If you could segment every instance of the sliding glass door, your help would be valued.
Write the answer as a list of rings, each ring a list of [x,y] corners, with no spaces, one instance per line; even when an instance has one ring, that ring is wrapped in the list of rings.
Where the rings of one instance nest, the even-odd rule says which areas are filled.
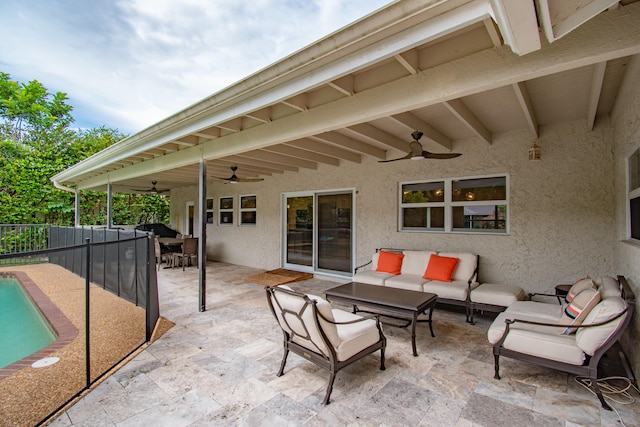
[[[352,189],[341,191],[297,193],[284,195],[285,230],[283,250],[284,263],[286,267],[314,271],[350,275],[352,271],[353,247],[353,210],[354,198]]]

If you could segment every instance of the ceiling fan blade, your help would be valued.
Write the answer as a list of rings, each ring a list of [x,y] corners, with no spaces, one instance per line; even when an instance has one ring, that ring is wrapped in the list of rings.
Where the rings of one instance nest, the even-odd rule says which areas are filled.
[[[241,182],[259,182],[265,180],[262,178],[237,178],[236,181]]]
[[[429,159],[427,158],[436,159],[450,159],[458,157],[462,155],[461,153],[432,153],[427,151],[423,151],[422,154],[424,158]]]
[[[413,155],[410,151],[406,156],[398,158],[386,160],[381,160],[377,161],[382,163],[385,162],[391,162],[401,160],[410,159]]]

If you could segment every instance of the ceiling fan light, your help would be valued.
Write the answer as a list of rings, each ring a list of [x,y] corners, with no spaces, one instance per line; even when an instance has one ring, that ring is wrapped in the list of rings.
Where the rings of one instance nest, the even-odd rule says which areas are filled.
[[[424,158],[425,157],[421,154],[419,155],[415,155],[409,158],[412,160],[423,160]]]

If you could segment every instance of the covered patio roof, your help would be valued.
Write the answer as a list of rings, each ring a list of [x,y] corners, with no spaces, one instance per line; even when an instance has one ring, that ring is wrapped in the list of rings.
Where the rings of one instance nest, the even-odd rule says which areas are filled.
[[[153,180],[164,190],[198,184],[200,160],[207,160],[207,178],[231,176],[230,166],[238,165],[238,177],[262,177],[317,168],[320,163],[337,167],[361,162],[365,155],[381,160],[403,156],[409,149],[410,133],[417,128],[423,132],[423,148],[436,152],[465,152],[465,144],[491,144],[494,134],[520,129],[529,129],[532,141],[544,138],[544,125],[582,119],[591,130],[597,122],[617,113],[616,101],[625,89],[625,77],[640,73],[640,4],[635,0],[618,1],[612,0],[400,0],[380,10],[120,142],[52,177],[57,186],[85,190],[105,190],[110,183],[114,192],[128,192],[150,187]]]

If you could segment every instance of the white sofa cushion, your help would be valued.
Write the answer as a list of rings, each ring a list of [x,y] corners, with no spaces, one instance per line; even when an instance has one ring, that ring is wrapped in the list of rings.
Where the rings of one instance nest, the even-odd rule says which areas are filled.
[[[559,335],[556,333],[546,333],[514,328],[512,326],[508,335],[503,344],[504,348],[510,349],[518,352],[558,361],[575,365],[582,365],[584,361],[585,355],[581,348],[577,346],[575,337],[570,335]]]
[[[565,334],[570,334],[575,332],[577,328],[576,327],[580,325],[590,312],[600,301],[600,294],[598,290],[594,288],[585,288],[576,294],[568,305],[566,305],[559,323],[569,326],[560,331]]]
[[[475,254],[467,253],[459,253],[439,252],[438,255],[443,257],[458,258],[458,262],[452,276],[452,281],[468,281],[472,276],[476,268],[477,261],[477,257]]]
[[[511,285],[497,284],[484,283],[472,290],[470,297],[471,301],[475,303],[507,307],[517,301],[523,300],[525,296],[525,293],[523,289],[519,287]]]
[[[385,287],[404,289],[416,291],[423,291],[423,284],[427,282],[427,280],[420,276],[413,275],[407,274],[402,274],[393,276],[385,280],[384,285]]]
[[[339,361],[343,361],[349,358],[365,348],[377,343],[380,339],[380,335],[374,319],[368,319],[357,323],[342,325],[336,325],[337,333],[339,337],[339,344],[336,348],[337,357]],[[343,310],[333,309],[333,316],[337,322],[346,322],[363,318],[360,316]]]
[[[550,323],[548,319],[541,318],[535,315],[537,313],[509,313],[508,310],[499,314],[492,323],[487,333],[488,339],[491,344],[494,344],[500,340],[506,328],[505,320],[509,319],[513,320],[516,319],[542,323]],[[558,335],[558,326],[546,326],[534,325],[522,323],[518,323],[515,329],[524,330],[528,330],[541,333],[546,333],[554,335]],[[510,330],[512,329],[513,325],[511,325]]]
[[[425,273],[430,258],[432,254],[437,254],[433,251],[416,251],[406,250],[408,251],[403,251],[404,257],[401,270],[401,274],[406,274],[418,276],[422,277]]]
[[[375,270],[363,270],[365,271],[358,272],[353,276],[352,281],[356,282],[381,286],[385,284],[385,280],[391,277],[394,277],[394,275],[390,273],[374,271]]]
[[[596,350],[614,333],[627,314],[619,318],[602,326],[585,328],[578,328],[576,335],[576,343],[586,354],[593,355]],[[620,296],[614,296],[604,299],[594,307],[584,320],[585,325],[605,322],[615,316],[626,308],[626,303]]]
[[[602,300],[614,296],[621,296],[621,292],[620,285],[617,279],[613,277],[609,276],[603,276],[594,281],[600,291]]]
[[[582,278],[575,282],[570,288],[565,298],[566,303],[571,303],[574,298],[582,291],[588,289],[595,289],[596,285],[590,277],[585,277],[587,278]]]
[[[435,280],[431,280],[423,284],[423,291],[436,294],[438,298],[442,298],[463,301],[465,301],[467,297],[468,285],[468,281],[460,281],[444,282]]]
[[[547,303],[535,301],[516,301],[507,308],[505,312],[510,313],[512,317],[517,318],[521,315],[534,315],[538,320],[535,321],[546,323],[558,323],[562,315],[562,312],[564,308],[562,305],[555,303]]]

